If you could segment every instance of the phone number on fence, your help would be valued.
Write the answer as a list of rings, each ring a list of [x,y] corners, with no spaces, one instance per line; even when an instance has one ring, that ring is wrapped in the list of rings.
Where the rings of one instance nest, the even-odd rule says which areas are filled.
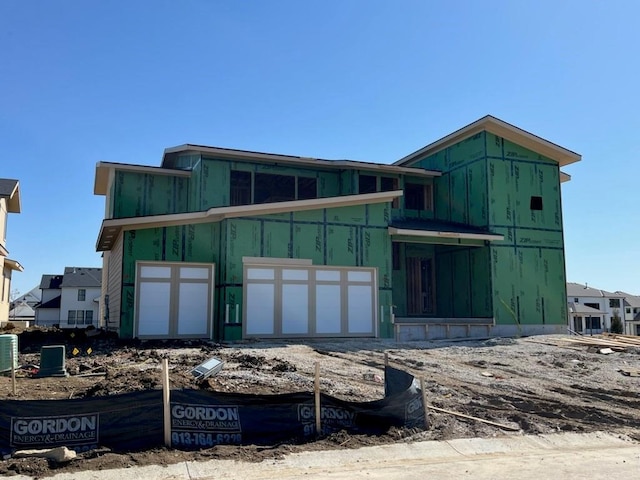
[[[221,444],[237,444],[241,443],[241,433],[224,434],[220,433],[216,434],[197,432],[173,432],[171,436],[172,444],[174,446],[190,446],[209,447]]]

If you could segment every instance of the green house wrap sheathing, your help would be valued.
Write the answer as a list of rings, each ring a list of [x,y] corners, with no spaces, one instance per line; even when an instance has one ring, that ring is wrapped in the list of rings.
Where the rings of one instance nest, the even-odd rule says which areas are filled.
[[[488,132],[482,132],[415,163],[423,168],[442,170],[442,176],[434,180],[435,219],[463,223],[486,228],[495,233],[504,235],[504,240],[491,242],[487,247],[447,254],[442,251],[436,253],[437,297],[438,316],[463,316],[468,312],[475,316],[493,315],[497,325],[544,324],[566,324],[565,263],[563,241],[559,165],[552,160]],[[532,197],[542,197],[542,210],[532,210]]]
[[[236,319],[242,320],[243,286],[243,257],[301,258],[310,259],[316,265],[355,266],[376,267],[378,272],[379,304],[385,308],[379,326],[380,337],[393,337],[388,308],[392,305],[391,286],[391,242],[387,230],[390,204],[376,204],[353,207],[345,207],[231,219],[213,223],[128,231],[124,235],[121,336],[133,337],[134,287],[137,261],[203,262],[216,264],[215,306],[216,334],[221,339],[232,340],[241,338],[241,325]]]
[[[120,218],[153,215],[177,213],[183,213],[188,211],[189,191],[189,179],[175,176],[147,174],[123,171],[116,171],[113,187],[113,198],[115,199],[111,218]]]

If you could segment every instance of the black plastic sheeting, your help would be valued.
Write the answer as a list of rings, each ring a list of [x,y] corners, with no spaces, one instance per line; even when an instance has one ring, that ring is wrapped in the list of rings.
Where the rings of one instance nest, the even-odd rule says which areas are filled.
[[[5,454],[16,450],[49,448],[64,446],[77,451],[84,451],[99,447],[107,447],[115,451],[137,451],[164,445],[162,391],[154,390],[86,399],[30,401],[7,400],[0,403],[0,450]],[[301,393],[270,395],[235,394],[193,390],[172,390],[170,403],[171,417],[171,447],[185,450],[200,449],[218,445],[245,444],[270,445],[286,442],[305,442],[316,438],[315,406],[313,393]],[[392,427],[423,427],[425,423],[422,395],[411,374],[391,367],[385,367],[385,399],[369,402],[348,402],[321,393],[321,436],[344,430],[353,434],[383,434]]]

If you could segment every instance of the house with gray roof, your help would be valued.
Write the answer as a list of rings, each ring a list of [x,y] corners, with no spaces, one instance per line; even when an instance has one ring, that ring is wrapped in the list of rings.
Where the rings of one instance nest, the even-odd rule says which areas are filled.
[[[99,319],[102,269],[94,267],[66,267],[63,275],[43,275],[40,287],[42,291],[42,302],[37,311],[36,324],[44,326],[56,325],[62,328],[76,328],[99,327]]]
[[[640,335],[640,296],[635,295],[620,291],[615,292],[624,295],[624,312],[625,334],[636,335]]]
[[[8,213],[21,213],[20,189],[18,180],[0,178],[0,325],[9,321],[11,282],[12,276],[15,271],[22,272],[23,268],[18,261],[8,258],[9,252],[6,245],[7,223]]]
[[[589,332],[596,333],[607,332],[611,330],[611,322],[614,316],[618,316],[623,320],[624,304],[625,294],[618,292],[610,292],[582,284],[567,282],[567,299],[570,310],[573,303],[574,307],[574,313],[569,312],[570,328],[578,333],[584,333],[588,328]],[[585,306],[593,310],[584,309]]]

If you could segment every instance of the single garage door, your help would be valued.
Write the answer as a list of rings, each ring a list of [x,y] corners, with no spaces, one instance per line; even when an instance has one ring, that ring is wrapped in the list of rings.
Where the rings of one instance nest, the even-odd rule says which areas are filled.
[[[214,264],[174,263],[139,263],[137,265],[136,290],[136,337],[141,338],[211,338],[212,332],[213,278]]]
[[[375,268],[298,265],[244,264],[244,284],[243,333],[245,337],[371,337],[377,335],[377,272]]]

